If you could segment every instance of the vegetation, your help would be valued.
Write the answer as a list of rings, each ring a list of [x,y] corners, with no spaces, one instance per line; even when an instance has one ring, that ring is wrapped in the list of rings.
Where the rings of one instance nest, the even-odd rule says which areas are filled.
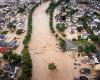
[[[54,33],[55,33],[53,26],[53,14],[56,7],[63,1],[65,0],[59,0],[59,1],[55,3],[54,0],[52,0],[50,4],[49,5],[49,6],[46,11],[46,12],[50,14],[49,22],[50,28],[53,34]]]
[[[28,20],[28,25],[27,36],[26,34],[25,38],[23,42],[24,46],[27,46],[30,39],[31,39],[32,29],[32,14],[35,9],[38,5],[38,3],[35,7],[34,5],[30,12]]]
[[[52,2],[50,3],[48,9],[45,11],[50,14],[49,23],[50,28],[53,34],[54,33],[55,33],[53,26],[53,15],[55,7],[55,5],[54,1],[50,1]]]
[[[19,7],[18,13],[21,13],[25,12],[25,8]]]
[[[31,38],[32,30],[32,13],[33,13],[35,9],[39,4],[38,3],[35,7],[34,5],[30,12],[28,20],[28,28],[27,33],[24,40],[23,41],[24,48],[22,52],[22,61],[23,61],[22,65],[23,63],[22,68],[22,75],[17,79],[20,80],[30,80],[31,76],[32,68],[32,62],[30,57],[28,48],[28,44]]]
[[[94,43],[87,41],[89,40],[80,39],[75,41],[77,45],[82,45],[80,46],[87,45],[92,45]]]
[[[65,24],[57,24],[56,27],[59,32],[64,32],[65,28],[66,30]]]
[[[6,35],[8,32],[9,31],[4,31],[0,34],[2,34]]]
[[[78,10],[69,9],[71,10],[68,12],[67,13],[68,16],[71,16],[77,12]]]
[[[85,76],[80,76],[80,80],[87,80],[89,79]]]
[[[60,0],[57,2],[56,3],[52,0],[50,4],[49,5],[48,9],[45,11],[50,14],[50,18],[49,22],[50,28],[53,34],[54,33],[56,32],[55,31],[53,27],[53,14],[56,7],[63,1],[65,0]],[[63,51],[66,51],[65,41],[61,38],[60,39],[58,34],[55,34],[55,35],[56,39],[58,36],[59,40],[58,38],[59,41],[60,47]],[[59,31],[63,32],[65,29],[65,25],[63,24],[59,25],[61,24],[59,24],[56,26]],[[68,0],[68,1],[69,1],[70,0]]]
[[[16,32],[17,35],[19,35],[23,33],[23,29],[18,29]]]
[[[50,18],[49,22],[50,28],[52,33],[55,33],[53,26],[53,13],[50,14]]]
[[[84,29],[81,27],[77,27],[77,31],[80,32]]]
[[[48,66],[49,70],[55,70],[56,68],[56,67],[55,63],[49,63]]]
[[[22,67],[22,74],[19,78],[19,80],[29,80],[29,79],[31,76],[32,63],[31,60],[28,49],[29,48],[25,47],[22,52],[22,62],[23,60]]]
[[[96,53],[97,51],[96,46],[94,45],[80,45],[78,48],[78,49],[79,52],[83,52],[84,51],[87,55],[88,56],[91,58],[91,52]]]
[[[7,27],[10,29],[15,29],[16,28],[15,24],[14,26],[12,22],[8,24],[7,23]]]
[[[57,2],[56,2],[53,0],[51,0],[51,3],[50,3],[48,8],[47,8],[46,12],[50,14],[50,13],[55,11],[53,10],[63,1],[65,0],[60,0]]]
[[[94,44],[96,44],[96,46],[93,45],[92,46],[88,44],[88,46],[86,48],[89,48],[89,50],[88,49],[85,49],[85,51],[86,53],[90,53],[90,52],[96,52],[97,50],[96,47],[100,46],[100,36],[94,34],[93,30],[88,26],[88,24],[87,24],[89,20],[89,16],[87,16],[86,14],[83,17],[79,18],[79,21],[82,21],[83,22],[83,27],[90,35],[89,36],[90,39],[93,41]],[[95,15],[98,16],[98,18],[100,18],[100,14],[97,13],[97,12],[94,12]],[[97,27],[98,27],[99,30],[99,23]],[[86,44],[84,44],[85,46]],[[84,43],[84,42],[81,42]],[[85,43],[87,42],[87,41]],[[97,46],[97,45],[99,45]],[[93,48],[91,49],[91,48]],[[93,50],[92,50],[93,49]]]
[[[78,20],[82,22],[83,24],[83,28],[90,34],[94,35],[93,31],[91,29],[88,25],[87,23],[89,22],[89,18],[90,18],[86,13],[85,15],[79,18]]]
[[[8,62],[13,62],[17,64],[20,64],[22,59],[21,56],[15,53],[13,53],[10,51],[11,52],[6,52],[8,53],[3,54],[3,57],[4,59],[10,61]]]
[[[91,52],[94,53],[98,52],[97,51],[96,47],[93,43],[83,39],[79,39],[79,40],[74,41],[77,42],[75,43],[79,45],[78,50],[79,52],[83,52],[84,51],[90,58],[91,56]]]
[[[100,40],[99,39],[97,35],[89,35],[90,39],[95,42],[96,41]]]
[[[59,40],[60,48],[64,51],[66,51],[66,45],[65,40],[64,40],[61,38],[59,38]]]
[[[87,1],[82,1],[84,2],[80,1],[81,4],[87,4],[88,6],[89,2]]]
[[[80,52],[83,52],[84,50],[82,46],[80,45],[78,48],[79,53]]]

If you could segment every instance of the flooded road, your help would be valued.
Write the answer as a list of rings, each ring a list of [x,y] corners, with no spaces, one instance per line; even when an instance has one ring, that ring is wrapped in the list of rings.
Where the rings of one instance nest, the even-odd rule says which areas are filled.
[[[33,65],[32,72],[32,80],[73,80],[73,69],[72,71],[73,63],[73,59],[67,54],[69,54],[68,52],[64,53],[61,50],[60,52],[59,46],[57,42],[57,41],[54,36],[51,32],[49,26],[49,15],[45,13],[45,11],[49,5],[49,2],[47,2],[42,4],[37,8],[36,8],[35,12],[33,14],[33,31],[31,40],[29,44],[30,53],[32,60],[32,67]],[[48,68],[48,63],[52,63],[53,61],[56,64],[57,68],[58,69],[54,71],[50,71]]]

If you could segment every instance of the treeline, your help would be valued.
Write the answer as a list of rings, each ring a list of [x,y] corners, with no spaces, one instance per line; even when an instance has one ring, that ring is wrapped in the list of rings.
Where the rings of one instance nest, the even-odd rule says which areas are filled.
[[[20,80],[31,80],[31,77],[32,73],[31,75],[32,71],[32,63],[31,59],[28,48],[28,44],[31,38],[32,30],[32,15],[35,9],[39,4],[38,4],[34,6],[33,7],[30,12],[28,20],[28,28],[27,33],[24,40],[23,41],[24,49],[22,51],[22,63],[23,61],[22,66],[22,75],[17,79]]]
[[[30,12],[28,20],[28,28],[27,33],[24,40],[23,41],[24,46],[27,46],[30,39],[31,39],[32,29],[32,13],[33,13],[35,9],[39,4],[38,4],[34,6],[33,7]]]
[[[51,31],[53,32],[51,33],[55,33],[55,31],[53,27],[53,15],[55,8],[62,2],[66,0],[60,0],[57,2],[56,2],[53,0],[52,0],[50,4],[49,5],[49,6],[46,11],[46,13],[49,13],[50,15],[49,23]]]
[[[59,1],[55,3],[54,0],[52,0],[51,3],[50,2],[48,9],[47,7],[46,14],[47,12],[50,16],[49,21],[49,25],[52,33],[56,33],[55,32],[53,25],[53,16],[55,8],[63,1],[66,1],[64,0],[59,0]],[[65,41],[65,39],[64,41],[61,37],[60,38],[58,34],[55,34],[56,37],[58,37],[59,44],[61,49],[63,50],[61,51],[66,51],[66,48],[65,43],[66,45]]]
[[[22,62],[23,60],[22,67],[22,74],[19,78],[18,80],[31,80],[31,77],[32,73],[31,75],[32,69],[32,63],[28,49],[28,47],[24,47],[23,51],[22,52]]]

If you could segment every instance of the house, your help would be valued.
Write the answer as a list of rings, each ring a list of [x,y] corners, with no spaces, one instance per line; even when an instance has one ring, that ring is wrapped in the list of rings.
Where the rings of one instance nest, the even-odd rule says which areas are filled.
[[[93,29],[93,33],[96,35],[100,35],[100,30],[96,30],[98,29],[94,30]]]
[[[95,24],[96,23],[100,23],[100,21],[97,17],[96,19],[94,19]]]
[[[16,76],[19,69],[18,65],[17,65],[14,63],[8,63],[10,64],[5,64],[3,68],[4,74],[7,74],[4,76],[6,76],[10,79],[11,77],[11,80],[16,80]]]
[[[0,40],[2,40],[6,37],[5,36],[0,34]]]
[[[8,43],[7,42],[7,47],[12,49],[16,47],[17,42],[16,41],[12,41]]]
[[[99,62],[97,58],[98,57],[93,56],[94,62],[94,64],[99,64]]]
[[[85,31],[84,30],[81,34],[81,38],[86,39],[88,38],[89,34]]]
[[[7,47],[0,47],[0,53],[4,53],[7,52],[8,48],[7,50]]]
[[[4,20],[1,16],[0,19],[0,23],[4,23]]]
[[[91,27],[92,30],[93,28],[93,30],[97,28],[97,24],[93,21],[94,22],[90,22],[92,23],[87,25]]]

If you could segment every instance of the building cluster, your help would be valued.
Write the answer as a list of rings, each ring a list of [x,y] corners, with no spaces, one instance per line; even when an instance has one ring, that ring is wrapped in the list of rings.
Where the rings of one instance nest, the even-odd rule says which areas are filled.
[[[93,40],[91,40],[89,35],[95,34],[93,35],[98,36],[100,36],[100,1],[98,0],[70,0],[70,2],[69,3],[65,3],[65,1],[61,3],[61,4],[58,8],[57,15],[55,16],[56,20],[57,25],[58,24],[63,24],[61,23],[65,24],[66,28],[66,30],[64,32],[65,36],[66,34],[66,39],[72,41],[78,41],[80,38],[80,42],[81,40],[85,41],[84,40],[90,43],[91,44],[95,45],[96,44],[91,41]],[[97,53],[93,54],[95,53],[92,53],[92,59],[88,59],[89,63],[92,64],[93,67],[97,67],[96,69],[98,70],[96,71],[100,70],[100,68],[99,68],[96,66],[100,66],[100,60],[99,62],[100,57],[100,53],[98,50]],[[91,33],[88,32],[90,30],[92,32],[94,33]],[[86,46],[86,45],[90,46],[87,44],[81,46]],[[81,43],[78,44],[81,45]],[[88,29],[88,31],[87,30],[85,29]],[[77,80],[79,79],[74,79]],[[83,41],[82,43],[84,43]]]
[[[57,23],[64,22],[66,26],[66,27],[70,27],[71,28],[70,32],[76,31],[75,32],[77,31],[77,27],[83,27],[83,23],[78,19],[85,17],[83,16],[87,16],[88,20],[87,22],[88,26],[92,29],[95,35],[100,35],[100,28],[99,30],[100,24],[100,17],[94,13],[98,13],[99,15],[98,11],[99,13],[99,10],[97,10],[94,8],[92,8],[88,5],[80,4],[78,3],[74,0],[70,0],[70,3],[67,4],[64,2],[65,3],[61,3],[63,4],[59,6],[59,12],[56,17]],[[81,34],[81,36],[83,39],[87,39],[89,35],[86,31],[83,31]]]
[[[17,2],[16,0],[14,1],[6,1],[2,3],[0,3],[0,53],[3,53],[9,50],[9,49],[12,50],[10,49],[15,49],[19,46],[17,45],[21,42],[17,42],[16,37],[16,35],[12,33],[15,32],[16,32],[17,35],[18,32],[22,33],[26,31],[25,26],[26,20],[28,16],[29,12],[33,6],[34,5],[37,3],[39,3],[35,1],[35,0],[31,2],[26,2],[28,1],[25,2],[21,1]]]

